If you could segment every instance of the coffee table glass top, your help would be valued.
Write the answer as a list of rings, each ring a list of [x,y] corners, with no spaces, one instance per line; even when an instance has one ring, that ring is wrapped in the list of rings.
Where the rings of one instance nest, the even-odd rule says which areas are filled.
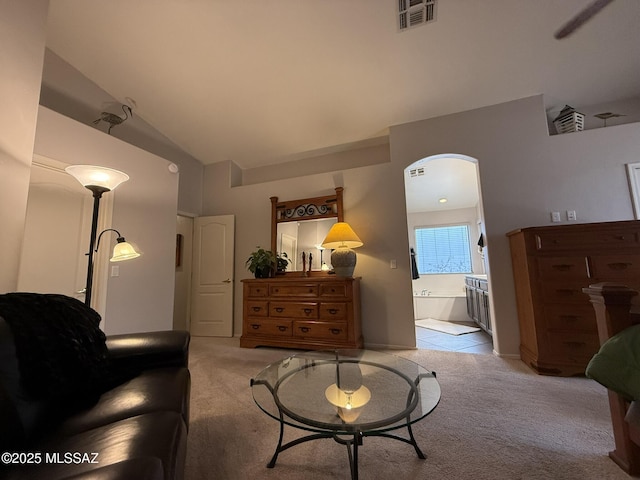
[[[441,391],[434,373],[413,362],[397,356],[368,350],[338,350],[334,351],[313,351],[289,356],[266,367],[251,381],[254,400],[263,411],[274,418],[295,427],[317,432],[327,432],[351,434],[355,432],[382,432],[406,426],[425,417],[438,405]]]

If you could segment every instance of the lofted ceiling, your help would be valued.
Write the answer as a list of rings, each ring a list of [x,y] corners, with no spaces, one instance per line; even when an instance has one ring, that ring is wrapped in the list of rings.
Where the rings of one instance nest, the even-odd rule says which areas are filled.
[[[134,113],[204,164],[229,160],[246,169],[308,157],[327,148],[353,146],[387,134],[390,126],[544,93],[548,109],[559,111],[564,105],[592,105],[640,96],[640,0],[616,0],[567,39],[556,40],[553,32],[589,3],[585,0],[437,0],[436,21],[400,32],[397,19],[397,0],[253,0],[235,1],[201,0],[51,0],[46,46],[122,103],[135,100]]]

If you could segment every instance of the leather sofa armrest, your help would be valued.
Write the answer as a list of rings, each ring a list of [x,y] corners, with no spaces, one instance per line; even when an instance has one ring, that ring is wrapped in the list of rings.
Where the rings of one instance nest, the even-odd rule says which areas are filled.
[[[116,368],[128,371],[141,371],[151,368],[174,367],[188,367],[188,360],[190,336],[187,331],[161,331],[157,332],[150,332],[107,336],[106,343],[111,360]]]

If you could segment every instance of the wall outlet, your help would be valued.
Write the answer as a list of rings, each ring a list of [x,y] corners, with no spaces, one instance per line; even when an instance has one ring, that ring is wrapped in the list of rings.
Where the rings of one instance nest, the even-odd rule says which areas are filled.
[[[397,261],[395,259],[391,259],[393,260],[390,260],[390,268],[392,269],[396,269],[397,267]]]
[[[552,212],[551,213],[551,221],[555,223],[556,222],[561,222],[561,217],[560,212],[554,211]]]
[[[577,220],[576,211],[574,210],[567,210],[566,213],[568,222],[569,221],[575,221]]]

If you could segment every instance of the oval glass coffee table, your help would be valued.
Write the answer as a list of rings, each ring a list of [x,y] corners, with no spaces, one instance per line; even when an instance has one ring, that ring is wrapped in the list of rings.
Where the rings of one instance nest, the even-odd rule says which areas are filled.
[[[363,444],[363,438],[369,436],[386,437],[404,442],[413,446],[419,458],[426,458],[416,443],[411,425],[425,417],[435,409],[440,399],[440,387],[434,373],[413,362],[397,356],[368,350],[337,350],[333,351],[315,351],[292,355],[269,365],[250,381],[255,403],[267,414],[280,422],[280,434],[276,450],[267,467],[273,468],[281,452],[304,442],[324,438],[331,438],[347,447],[352,480],[358,479],[358,447]],[[307,431],[311,434],[283,444],[284,425]],[[390,432],[406,428],[406,436],[400,436]]]

